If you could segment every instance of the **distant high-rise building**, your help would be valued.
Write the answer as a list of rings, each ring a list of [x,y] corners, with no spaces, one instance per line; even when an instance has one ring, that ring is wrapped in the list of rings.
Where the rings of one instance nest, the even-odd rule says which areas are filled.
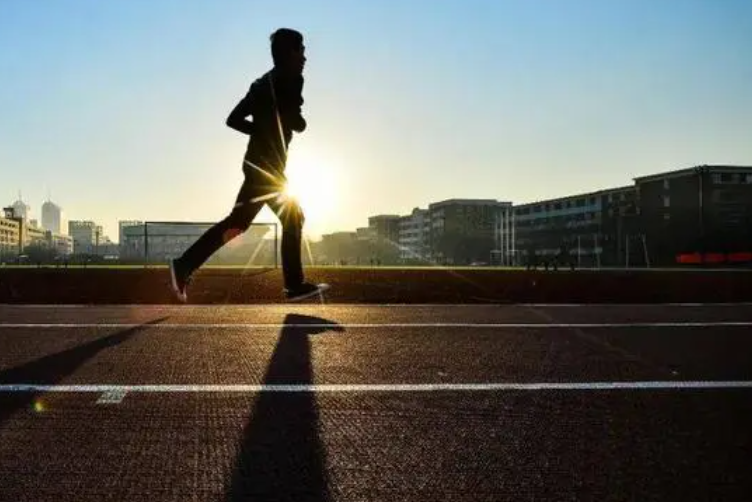
[[[56,234],[61,234],[61,226],[62,208],[48,200],[42,206],[42,228]]]
[[[23,201],[19,193],[19,199],[13,203],[11,207],[13,208],[15,218],[18,218],[28,222],[31,216],[31,207]]]

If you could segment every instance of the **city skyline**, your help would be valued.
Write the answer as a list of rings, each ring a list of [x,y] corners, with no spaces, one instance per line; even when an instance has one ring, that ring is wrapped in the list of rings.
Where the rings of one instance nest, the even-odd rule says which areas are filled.
[[[752,146],[745,136],[752,127],[752,97],[746,87],[752,76],[752,63],[747,56],[752,42],[752,4],[738,0],[665,2],[574,0],[540,9],[534,2],[428,2],[361,4],[291,2],[282,6],[230,1],[212,5],[196,2],[160,2],[147,8],[137,4],[103,4],[88,0],[40,6],[17,1],[0,5],[0,67],[5,78],[0,82],[0,164],[8,203],[20,187],[36,213],[50,187],[69,219],[92,219],[103,226],[107,235],[116,239],[118,220],[219,220],[229,211],[242,178],[240,164],[246,139],[223,125],[227,114],[254,78],[269,68],[268,34],[280,25],[302,30],[308,49],[304,112],[310,128],[291,143],[290,176],[323,193],[308,209],[307,230],[314,235],[363,226],[369,215],[384,213],[408,214],[414,208],[452,197],[509,200],[520,203],[613,186],[640,175],[703,164],[752,164]],[[259,221],[275,221],[265,210]]]
[[[554,193],[545,198],[537,198],[525,201],[505,200],[498,198],[483,198],[452,196],[439,200],[430,200],[422,205],[412,205],[408,211],[397,211],[386,209],[378,213],[366,215],[363,220],[348,228],[332,228],[325,232],[315,235],[307,235],[311,241],[320,241],[323,235],[337,233],[354,233],[358,230],[369,227],[369,219],[376,217],[404,217],[409,216],[415,211],[424,210],[434,204],[461,200],[482,201],[486,202],[493,201],[502,205],[510,204],[514,207],[527,206],[542,201],[564,199],[612,191],[617,189],[630,188],[632,183],[640,177],[633,177],[611,186],[592,188],[572,193]],[[69,222],[92,222],[103,229],[102,236],[114,243],[120,243],[121,225],[136,223],[141,224],[145,221],[156,222],[155,218],[148,218],[141,220],[122,218],[117,218],[112,226],[115,230],[110,234],[108,230],[109,226],[95,217],[73,218],[64,217],[61,222],[62,234],[68,235],[67,229]],[[725,167],[719,164],[697,164],[659,172],[647,173],[648,176],[666,175],[677,172],[709,166],[720,167]],[[40,217],[34,216],[34,205],[24,198],[20,198],[10,204],[3,204],[3,207],[8,207],[19,202],[24,202],[29,208],[32,216],[26,220],[38,222],[39,229],[43,227]],[[54,201],[49,196],[40,206],[51,203],[61,210],[64,209]],[[271,214],[269,218],[259,219],[257,223],[262,224],[276,221]],[[729,165],[731,169],[752,169],[752,164],[743,166]],[[23,194],[19,191],[19,197]]]
[[[688,168],[660,172],[634,178],[630,184],[520,204],[496,199],[467,199],[455,198],[432,202],[423,208],[416,207],[410,214],[384,214],[368,216],[368,227],[330,232],[307,248],[312,264],[315,256],[324,264],[340,263],[400,264],[519,264],[525,255],[533,268],[540,258],[548,265],[555,263],[573,265],[575,252],[578,267],[584,263],[600,267],[602,263],[648,266],[652,263],[743,263],[752,260],[750,245],[752,213],[752,166],[718,165],[699,165]],[[52,249],[64,256],[94,254],[108,260],[138,260],[142,258],[154,261],[166,260],[203,233],[208,224],[178,225],[164,221],[149,231],[138,221],[119,220],[119,245],[113,246],[96,221],[69,221],[69,238],[58,238],[54,231],[42,231],[32,217],[30,226],[13,220],[30,220],[30,206],[20,199],[10,208],[16,215],[0,219],[0,255],[26,252],[40,260]],[[256,228],[260,233],[248,232],[231,246],[227,254],[215,256],[217,262],[242,264],[259,257],[268,265],[276,258],[252,236],[268,235],[268,231]],[[59,213],[59,207],[48,201],[42,206]],[[147,238],[156,236],[157,240],[147,245]]]

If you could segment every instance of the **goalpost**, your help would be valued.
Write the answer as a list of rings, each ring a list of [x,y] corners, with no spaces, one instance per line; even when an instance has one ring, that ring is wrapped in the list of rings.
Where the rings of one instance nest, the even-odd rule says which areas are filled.
[[[125,249],[129,257],[143,259],[145,266],[156,263],[165,263],[170,259],[180,256],[189,247],[215,223],[211,222],[177,221],[147,221],[135,226],[134,230],[126,233]],[[279,268],[279,231],[277,222],[254,222],[245,233],[235,236],[228,236],[228,243],[211,258],[208,263],[244,266],[263,265]]]

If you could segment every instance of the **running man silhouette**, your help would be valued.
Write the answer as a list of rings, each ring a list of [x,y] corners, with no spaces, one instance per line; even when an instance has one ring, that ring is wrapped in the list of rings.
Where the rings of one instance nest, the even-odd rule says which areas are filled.
[[[180,301],[187,302],[187,286],[193,273],[218,250],[231,240],[246,231],[264,205],[268,204],[281,221],[283,227],[281,249],[285,294],[288,300],[297,300],[312,296],[326,289],[327,285],[315,285],[304,281],[301,253],[302,230],[304,215],[297,201],[285,196],[285,171],[288,148],[294,132],[301,133],[306,129],[306,122],[301,113],[302,104],[303,72],[306,60],[302,33],[291,29],[281,27],[271,35],[271,52],[274,65],[272,69],[253,82],[244,98],[233,108],[226,121],[226,125],[250,137],[243,163],[244,181],[237,196],[235,205],[229,215],[206,232],[180,257],[170,262],[172,286],[175,294]]]

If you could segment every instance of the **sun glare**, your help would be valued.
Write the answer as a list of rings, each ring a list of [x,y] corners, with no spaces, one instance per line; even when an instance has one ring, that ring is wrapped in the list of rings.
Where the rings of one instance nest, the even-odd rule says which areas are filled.
[[[322,160],[307,156],[305,157],[290,158],[286,169],[287,183],[285,194],[297,200],[302,208],[306,218],[305,228],[314,233],[319,233],[318,229],[326,225],[326,219],[334,213],[338,200],[338,181],[334,167]]]

